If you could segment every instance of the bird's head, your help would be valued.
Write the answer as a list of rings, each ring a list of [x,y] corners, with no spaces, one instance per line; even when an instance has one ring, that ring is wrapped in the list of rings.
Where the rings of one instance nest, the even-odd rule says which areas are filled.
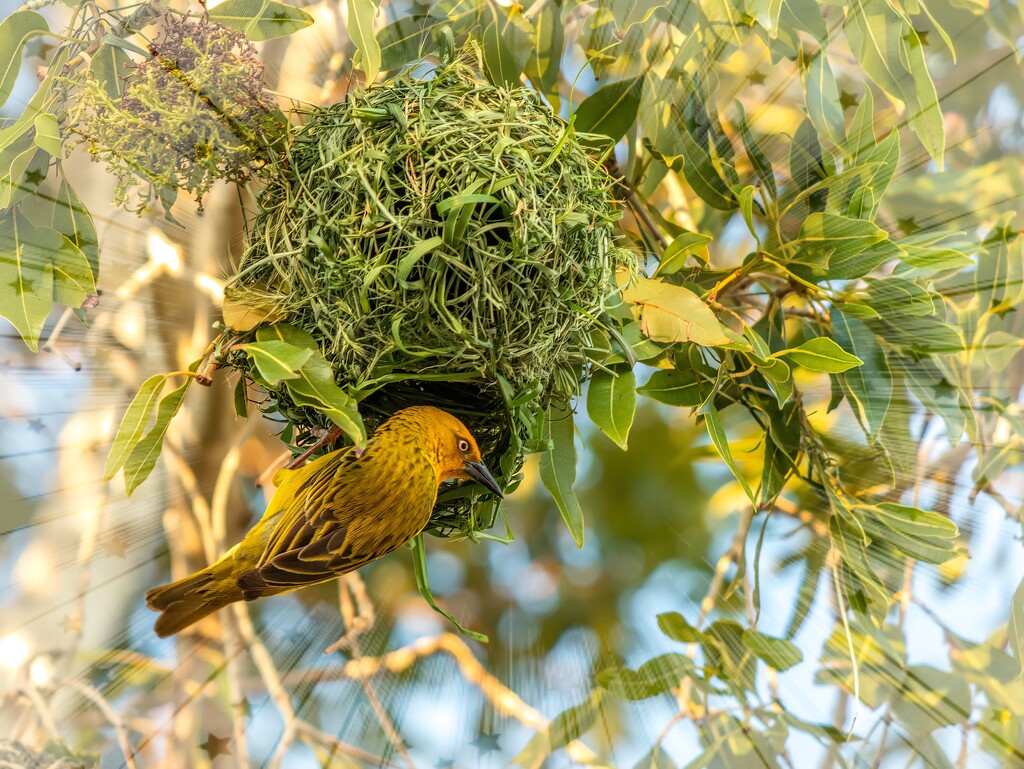
[[[442,410],[432,407],[412,407],[405,412],[419,412],[414,415],[426,430],[426,439],[441,480],[463,479],[474,480],[499,497],[504,497],[501,489],[483,462],[478,444],[466,426],[456,417]]]

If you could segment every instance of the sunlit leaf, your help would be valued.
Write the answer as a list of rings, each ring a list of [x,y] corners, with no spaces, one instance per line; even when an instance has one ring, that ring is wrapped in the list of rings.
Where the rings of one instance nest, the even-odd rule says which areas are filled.
[[[645,334],[654,341],[669,342],[683,342],[690,341],[706,346],[728,343],[732,340],[711,309],[697,295],[685,288],[661,281],[638,277],[635,282],[629,285],[622,294],[624,300],[633,304]]]
[[[808,370],[832,373],[841,373],[864,363],[861,359],[845,351],[834,341],[827,337],[817,337],[803,343],[799,347],[786,350],[785,354],[795,363]]]
[[[49,27],[44,17],[33,11],[24,10],[11,13],[0,24],[0,107],[4,104],[11,95],[21,67],[23,50],[26,43],[33,38],[49,32]]]
[[[627,365],[619,365],[610,371],[598,370],[592,376],[587,395],[587,408],[588,414],[598,428],[621,448],[626,451],[629,431],[632,425],[636,406],[636,383],[632,368]]]
[[[313,18],[305,11],[290,5],[272,0],[224,0],[209,11],[210,19],[231,28],[242,32],[249,40],[257,42],[289,35],[313,23]],[[352,17],[350,12],[350,25]]]

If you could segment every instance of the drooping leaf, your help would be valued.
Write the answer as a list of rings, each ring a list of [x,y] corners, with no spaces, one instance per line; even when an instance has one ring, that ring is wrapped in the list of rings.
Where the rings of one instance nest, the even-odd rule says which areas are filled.
[[[803,76],[806,104],[810,120],[821,135],[827,137],[837,144],[844,140],[845,124],[839,100],[839,91],[834,74],[828,61],[826,48],[820,48],[817,53],[808,57],[803,70]]]
[[[545,432],[553,447],[540,456],[540,478],[551,495],[578,547],[582,547],[584,532],[583,512],[573,489],[576,477],[576,461],[575,436],[572,412],[551,406],[548,411]]]
[[[683,287],[661,281],[639,277],[623,291],[622,296],[624,300],[633,304],[644,332],[652,340],[662,342],[684,342],[691,341],[704,346],[711,346],[729,343],[732,339],[707,304],[691,291]]]
[[[523,17],[520,7],[515,5],[506,10],[495,3],[488,2],[486,6],[485,17],[489,19],[483,33],[482,41],[485,66],[488,77],[493,84],[510,88],[514,88],[520,86],[520,77],[530,55],[533,41],[533,27]]]
[[[114,477],[138,442],[144,432],[167,378],[164,374],[157,374],[147,379],[142,385],[125,412],[109,450],[104,469],[103,480],[108,481]]]
[[[0,107],[5,103],[13,91],[22,63],[22,53],[25,45],[30,39],[49,32],[48,24],[41,14],[26,10],[13,12],[0,23]]]
[[[750,501],[752,505],[757,506],[757,500],[745,477],[733,458],[728,438],[720,419],[717,409],[712,406],[704,413],[706,427],[713,444]]]
[[[372,83],[381,69],[382,56],[380,46],[374,33],[374,22],[377,11],[377,5],[371,0],[347,0],[349,34],[360,56],[366,83]]]
[[[551,751],[559,749],[581,736],[591,728],[598,718],[601,701],[601,691],[593,691],[587,700],[560,713],[549,723],[548,730]]]
[[[23,215],[12,209],[0,214],[0,315],[12,323],[30,350],[37,351],[41,332],[52,306],[54,282],[52,256],[61,246],[61,235],[50,228],[36,228]]]
[[[840,376],[840,381],[869,440],[873,442],[877,439],[892,399],[893,386],[892,377],[885,354],[874,333],[865,324],[853,317],[849,317],[837,308],[832,308],[831,317],[834,339],[843,349],[863,362],[861,366],[851,368]]]
[[[549,2],[544,4],[540,11],[533,20],[534,36],[525,69],[527,76],[540,93],[546,94],[550,98],[557,98],[556,89],[561,71],[561,64],[565,43],[565,25],[561,22],[558,4]],[[553,103],[557,113],[557,104]]]
[[[941,169],[945,142],[942,115],[934,84],[927,70],[922,43],[915,29],[884,0],[856,0],[849,11],[845,28],[850,45],[861,66],[870,78],[889,94],[907,105],[907,119],[910,126]]]
[[[381,70],[386,71],[397,69],[434,51],[433,38],[431,34],[432,20],[425,16],[417,15],[402,17],[387,25],[377,33],[376,37],[381,53]]]
[[[598,428],[621,448],[626,451],[629,431],[632,425],[636,406],[636,383],[632,368],[628,365],[620,365],[614,367],[611,371],[599,370],[595,372],[590,381],[587,398],[587,406],[588,414]]]
[[[159,403],[154,423],[148,432],[138,440],[124,461],[123,472],[126,488],[126,493],[130,496],[134,490],[146,480],[154,468],[161,452],[165,436],[171,421],[178,413],[193,379],[189,376],[183,384],[163,397]]]
[[[99,272],[99,256],[98,239],[93,218],[75,191],[66,180],[62,179],[54,201],[50,227],[66,237],[85,255],[91,270],[94,282],[98,280]]]
[[[258,42],[289,35],[313,23],[313,17],[303,10],[276,0],[224,0],[209,11],[210,19],[231,28],[242,32],[251,41]],[[349,20],[351,25],[352,14],[350,10]]]

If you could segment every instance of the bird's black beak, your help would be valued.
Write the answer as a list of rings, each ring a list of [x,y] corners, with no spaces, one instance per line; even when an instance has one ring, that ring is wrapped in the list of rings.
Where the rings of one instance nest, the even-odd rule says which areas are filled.
[[[466,461],[464,464],[464,469],[469,476],[500,498],[504,496],[499,486],[485,465],[481,462],[474,462]]]

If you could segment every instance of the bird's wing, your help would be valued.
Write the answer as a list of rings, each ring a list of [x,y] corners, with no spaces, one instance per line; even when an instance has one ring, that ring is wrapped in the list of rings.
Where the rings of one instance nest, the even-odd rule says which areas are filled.
[[[418,454],[402,463],[393,483],[380,479],[373,470],[381,467],[369,449],[361,459],[349,453],[337,461],[310,468],[299,483],[294,477],[288,478],[289,487],[284,508],[270,536],[256,569],[240,581],[247,598],[280,592],[284,589],[323,582],[363,566],[402,545],[418,532],[399,525],[399,520],[420,519],[425,525],[436,495],[436,475],[428,460]]]

